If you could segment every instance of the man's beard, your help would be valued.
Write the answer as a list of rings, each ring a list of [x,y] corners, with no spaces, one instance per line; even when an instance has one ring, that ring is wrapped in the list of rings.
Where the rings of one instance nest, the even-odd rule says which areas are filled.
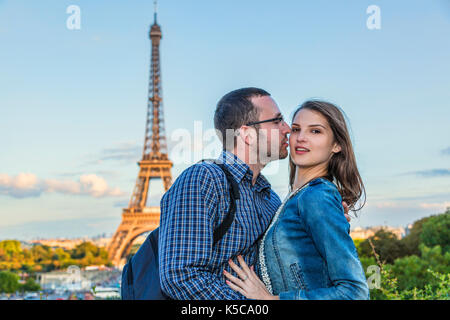
[[[280,143],[277,139],[276,142],[272,142],[270,146],[266,135],[262,135],[262,134],[258,132],[257,139],[257,148],[258,162],[263,164],[267,164],[272,161],[284,159],[289,155],[287,149],[283,147],[284,143]],[[265,151],[261,155],[261,144],[266,145]],[[276,152],[271,152],[274,150]]]
[[[288,149],[283,147],[280,147],[279,159],[281,160],[287,158],[289,153],[288,154]]]

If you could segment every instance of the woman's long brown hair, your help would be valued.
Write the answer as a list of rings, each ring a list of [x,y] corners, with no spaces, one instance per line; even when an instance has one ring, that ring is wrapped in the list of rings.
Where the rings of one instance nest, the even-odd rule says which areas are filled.
[[[308,100],[301,105],[295,112],[292,118],[292,122],[300,110],[305,109],[317,112],[324,116],[327,120],[333,134],[335,142],[340,145],[341,151],[332,155],[328,165],[328,175],[332,177],[343,199],[348,205],[350,210],[357,211],[363,207],[366,201],[365,196],[365,190],[364,185],[358,170],[351,140],[342,111],[338,107],[331,103],[318,100]],[[296,166],[291,157],[289,159],[289,183],[291,190],[293,185],[296,171]],[[363,202],[356,209],[356,203],[364,196]]]

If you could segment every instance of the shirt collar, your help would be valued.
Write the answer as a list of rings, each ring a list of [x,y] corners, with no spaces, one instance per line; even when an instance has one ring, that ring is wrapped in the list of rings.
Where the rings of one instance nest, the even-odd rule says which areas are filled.
[[[256,190],[259,192],[260,192],[267,189],[267,191],[269,191],[268,189],[272,188],[271,187],[271,185],[265,177],[261,174],[260,173],[256,181],[255,186]]]
[[[226,150],[223,150],[218,159],[218,163],[223,163],[235,179],[237,183],[240,183],[242,179],[245,175],[250,169],[248,165],[234,154]]]
[[[227,168],[236,180],[237,183],[240,183],[245,176],[251,184],[253,175],[252,171],[246,163],[239,158],[234,154],[224,149],[218,159],[220,161],[225,164]],[[260,173],[256,181],[255,186],[256,191],[260,192],[263,190],[271,187],[271,186],[267,179]]]

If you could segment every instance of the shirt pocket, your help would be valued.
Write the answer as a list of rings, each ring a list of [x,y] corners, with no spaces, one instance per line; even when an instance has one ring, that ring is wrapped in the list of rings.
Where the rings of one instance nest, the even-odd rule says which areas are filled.
[[[293,277],[293,278],[300,289],[304,290],[308,290],[304,277],[303,272],[299,264],[298,263],[294,263],[290,265],[290,270]]]

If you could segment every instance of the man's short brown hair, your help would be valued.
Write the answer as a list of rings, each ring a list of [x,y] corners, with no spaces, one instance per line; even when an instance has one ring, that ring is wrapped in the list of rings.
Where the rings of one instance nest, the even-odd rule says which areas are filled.
[[[223,148],[227,150],[227,145],[226,141],[227,137],[227,130],[232,130],[233,132],[242,126],[248,123],[258,121],[259,112],[255,105],[251,102],[251,98],[261,96],[271,96],[268,92],[262,89],[251,87],[243,88],[232,91],[223,96],[217,104],[214,117],[214,124],[218,135],[222,142]],[[232,146],[234,147],[236,142],[235,135],[234,137]]]

